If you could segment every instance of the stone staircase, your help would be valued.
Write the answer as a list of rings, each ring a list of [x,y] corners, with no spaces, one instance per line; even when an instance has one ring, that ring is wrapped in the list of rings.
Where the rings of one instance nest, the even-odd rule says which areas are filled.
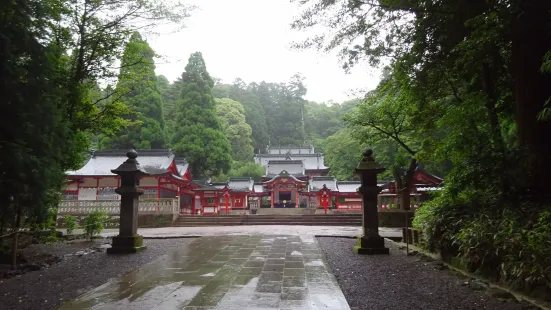
[[[361,214],[333,214],[329,215],[180,215],[173,225],[175,227],[219,226],[257,225],[292,225],[315,226],[362,226],[362,221]]]

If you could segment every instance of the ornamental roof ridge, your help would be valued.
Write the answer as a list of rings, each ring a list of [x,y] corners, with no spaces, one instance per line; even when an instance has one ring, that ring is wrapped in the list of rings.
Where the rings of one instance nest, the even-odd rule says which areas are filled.
[[[268,165],[273,164],[303,164],[303,161],[301,160],[269,160],[268,163]]]
[[[292,154],[292,157],[319,157],[323,156],[323,153],[319,152],[315,152],[317,153],[306,153],[296,154]],[[255,157],[283,157],[286,155],[284,154],[269,154],[261,153],[259,154],[255,154]]]
[[[250,177],[229,177],[228,181],[250,181],[253,179]]]

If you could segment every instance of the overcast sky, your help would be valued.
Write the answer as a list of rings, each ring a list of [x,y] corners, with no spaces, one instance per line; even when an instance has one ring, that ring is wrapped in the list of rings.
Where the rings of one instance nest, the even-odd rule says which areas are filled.
[[[148,36],[148,41],[155,51],[165,57],[157,65],[157,74],[162,74],[172,81],[181,75],[191,53],[201,51],[211,76],[222,79],[224,83],[230,83],[236,78],[241,77],[246,83],[263,81],[270,82],[287,82],[292,75],[299,72],[304,76],[308,92],[305,99],[321,102],[333,101],[340,102],[349,99],[352,91],[360,89],[373,89],[379,81],[379,71],[370,68],[365,64],[356,66],[350,74],[345,74],[336,54],[326,54],[312,50],[300,51],[291,49],[290,45],[292,41],[305,35],[290,29],[290,23],[298,13],[296,5],[288,0],[189,0],[198,6],[186,23],[187,27],[179,32],[166,32],[161,29],[162,34],[155,36]]]

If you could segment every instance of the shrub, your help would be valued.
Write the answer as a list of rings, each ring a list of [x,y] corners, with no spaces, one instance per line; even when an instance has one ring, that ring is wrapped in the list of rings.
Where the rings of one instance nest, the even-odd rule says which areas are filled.
[[[440,253],[444,259],[460,259],[470,271],[480,273],[492,279],[517,288],[530,288],[536,286],[551,286],[551,210],[549,206],[525,203],[517,204],[490,199],[490,195],[480,196],[473,192],[468,195],[451,195],[445,191],[442,195],[421,206],[414,219],[414,227],[423,230],[422,244],[427,250]]]
[[[109,218],[108,214],[103,211],[99,210],[95,210],[84,218],[84,230],[87,237],[91,238],[95,235],[100,234],[104,228],[104,224]]]
[[[65,220],[65,224],[67,232],[69,235],[78,227],[76,220],[77,219],[73,216],[69,215],[70,216],[66,216]]]

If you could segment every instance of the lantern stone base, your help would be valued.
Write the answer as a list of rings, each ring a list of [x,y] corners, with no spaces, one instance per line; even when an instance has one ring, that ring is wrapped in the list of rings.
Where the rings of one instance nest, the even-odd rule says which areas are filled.
[[[135,235],[133,236],[117,236],[113,237],[112,247],[107,249],[107,254],[123,254],[136,253],[147,248],[143,244],[143,237],[140,235]]]
[[[368,236],[363,236],[358,238],[357,246],[354,246],[354,250],[357,254],[364,255],[387,254],[389,254],[389,248],[386,248],[384,244],[384,238],[378,235],[372,235]]]

